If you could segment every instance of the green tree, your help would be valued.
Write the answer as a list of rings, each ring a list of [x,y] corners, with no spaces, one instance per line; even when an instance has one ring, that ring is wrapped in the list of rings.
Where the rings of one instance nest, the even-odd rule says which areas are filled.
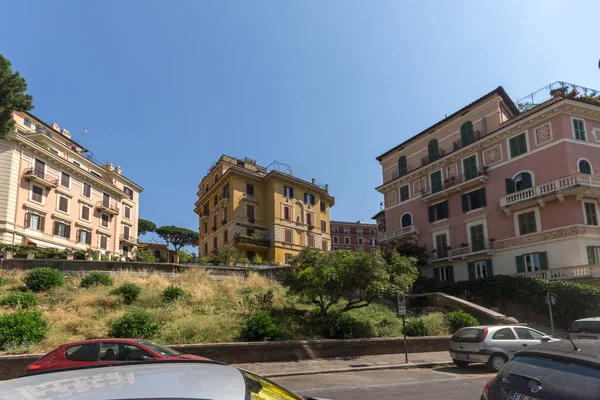
[[[157,228],[157,226],[152,222],[148,220],[139,218],[138,221],[138,236],[143,235],[144,235],[149,232],[155,232]]]
[[[197,247],[198,245],[199,236],[198,232],[194,231],[184,228],[173,226],[162,226],[164,227],[157,228],[154,232],[160,236],[164,240],[172,244],[177,252],[183,247],[186,246],[192,246]]]
[[[196,256],[195,253],[182,250],[183,251],[178,251],[179,261],[181,263],[185,264],[194,262],[196,260]]]
[[[152,263],[156,263],[159,261],[152,252],[151,250],[144,248],[138,248],[137,253],[137,261],[139,262]]]
[[[412,257],[416,258],[417,262],[417,266],[426,266],[428,263],[430,255],[430,252],[428,251],[426,246],[421,246],[415,243],[406,242],[396,247],[396,251],[403,256]]]
[[[0,54],[0,138],[5,138],[14,127],[13,111],[20,111],[25,112],[33,109],[33,99],[31,95],[25,93],[27,86],[25,79],[20,76],[19,72],[13,72],[10,61]]]
[[[388,255],[384,255],[381,251],[372,252],[341,250],[333,252],[323,252],[307,247],[302,250],[292,261],[287,283],[292,293],[296,294],[318,306],[321,314],[327,314],[331,307],[340,303],[342,312],[367,306],[373,302],[380,301],[385,297],[408,291],[414,282],[418,274],[415,258],[403,256],[394,251]]]

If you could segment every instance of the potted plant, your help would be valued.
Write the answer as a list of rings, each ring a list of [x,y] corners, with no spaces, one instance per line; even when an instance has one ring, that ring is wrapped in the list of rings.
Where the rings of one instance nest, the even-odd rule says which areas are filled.
[[[564,97],[567,91],[567,88],[563,87],[558,87],[560,88],[552,89],[550,92],[550,94],[554,97]]]
[[[68,248],[63,251],[63,252],[66,257],[67,260],[73,260],[74,258],[75,250],[71,248]]]
[[[242,259],[241,257],[241,262],[243,263],[244,267],[249,267],[250,263],[249,259],[247,257],[243,257]]]

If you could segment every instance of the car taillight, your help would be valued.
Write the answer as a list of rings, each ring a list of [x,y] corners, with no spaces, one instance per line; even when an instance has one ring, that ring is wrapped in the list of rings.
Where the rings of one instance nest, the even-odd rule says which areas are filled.
[[[489,379],[484,387],[481,397],[484,399],[488,399],[488,395],[489,389],[490,384],[494,378],[495,377],[493,377]]]
[[[481,339],[481,341],[484,341],[487,336],[488,332],[488,328],[486,327],[484,328],[483,329],[483,335]]]
[[[42,365],[38,364],[31,364],[28,368],[27,370],[31,372],[31,371],[35,371],[41,369],[42,367]]]

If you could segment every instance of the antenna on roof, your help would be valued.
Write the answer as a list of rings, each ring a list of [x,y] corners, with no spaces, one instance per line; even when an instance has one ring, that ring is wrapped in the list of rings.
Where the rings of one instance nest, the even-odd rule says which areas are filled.
[[[567,337],[572,345],[573,346],[573,350],[575,351],[579,351],[579,349],[575,344],[571,338],[569,334],[567,334]]]

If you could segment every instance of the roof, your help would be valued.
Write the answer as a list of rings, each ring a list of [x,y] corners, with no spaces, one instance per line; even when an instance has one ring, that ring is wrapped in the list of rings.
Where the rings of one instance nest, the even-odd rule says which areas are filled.
[[[589,317],[591,318],[587,318],[579,319],[573,322],[588,322],[593,321],[600,322],[600,317]]]
[[[568,340],[564,340],[542,344],[529,349],[520,351],[517,355],[538,355],[553,356],[563,358],[574,359],[600,365],[600,341],[596,340],[574,340],[573,343]],[[574,343],[577,348],[577,351],[573,346]]]
[[[372,217],[370,218],[375,220],[381,215],[385,215],[385,210],[382,210],[380,211]]]
[[[389,150],[385,152],[376,158],[379,161],[381,161],[383,157],[395,151],[412,140],[419,137],[427,134],[433,129],[445,123],[451,119],[462,113],[477,103],[480,102],[489,97],[496,94],[500,96],[507,104],[515,114],[520,113],[512,100],[505,91],[502,86],[498,86],[497,88],[488,93],[462,108],[447,117],[408,139]]]
[[[372,223],[358,222],[352,222],[336,221],[332,220],[331,222],[330,220],[330,225],[332,225],[332,226],[336,224],[341,225],[347,225],[366,226],[374,228],[378,225]]]

